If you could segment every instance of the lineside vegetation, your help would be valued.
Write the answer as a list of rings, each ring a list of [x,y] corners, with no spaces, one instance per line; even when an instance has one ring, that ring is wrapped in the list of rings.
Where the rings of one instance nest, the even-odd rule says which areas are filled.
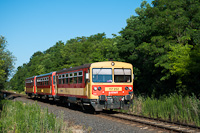
[[[0,113],[0,132],[5,133],[10,132],[14,132],[18,133],[23,132],[30,132],[34,133],[38,132],[42,133],[51,132],[59,133],[57,132],[70,132],[70,130],[67,126],[63,119],[63,118],[62,114],[61,117],[56,117],[53,113],[49,113],[47,108],[45,109],[41,109],[41,108],[37,103],[31,104],[27,104],[17,101],[14,102],[9,100],[2,100],[0,104],[0,110],[2,110]]]
[[[200,126],[200,100],[195,96],[188,96],[182,97],[184,96],[176,94],[172,94],[169,96],[164,96],[157,99],[158,98],[139,96],[134,98],[134,104],[132,108],[130,108],[130,112],[134,114],[146,116],[146,117],[159,118],[164,120],[168,120],[170,121],[184,123],[193,125]]]

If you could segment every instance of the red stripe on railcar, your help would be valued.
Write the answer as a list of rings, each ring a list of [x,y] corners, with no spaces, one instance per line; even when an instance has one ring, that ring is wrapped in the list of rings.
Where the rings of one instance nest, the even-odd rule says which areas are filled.
[[[92,94],[95,95],[100,96],[100,95],[115,96],[120,96],[127,95],[130,93],[128,92],[133,92],[133,85],[92,85]],[[131,90],[127,89],[129,90],[124,89],[127,87],[132,87],[132,88]],[[97,87],[97,89],[95,92],[94,87]],[[101,89],[99,92],[98,87],[101,87]],[[112,90],[110,91],[107,89],[111,88]]]

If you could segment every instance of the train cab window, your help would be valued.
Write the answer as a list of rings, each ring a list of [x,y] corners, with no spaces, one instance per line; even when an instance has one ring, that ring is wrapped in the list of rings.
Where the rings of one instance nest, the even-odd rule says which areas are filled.
[[[75,83],[76,85],[77,81],[77,72],[75,72],[74,75],[74,79],[73,83]]]
[[[92,81],[94,82],[98,82],[111,83],[112,81],[112,69],[110,68],[93,68],[92,73]]]
[[[82,80],[83,76],[82,71],[80,72],[78,72],[78,83],[82,83]]]
[[[114,82],[129,82],[127,83],[131,82],[131,69],[124,69],[116,68],[118,69],[114,69]]]

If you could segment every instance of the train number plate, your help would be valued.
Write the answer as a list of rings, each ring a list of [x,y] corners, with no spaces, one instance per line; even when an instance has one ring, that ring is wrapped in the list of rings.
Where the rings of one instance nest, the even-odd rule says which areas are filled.
[[[122,91],[122,87],[105,87],[105,91]]]

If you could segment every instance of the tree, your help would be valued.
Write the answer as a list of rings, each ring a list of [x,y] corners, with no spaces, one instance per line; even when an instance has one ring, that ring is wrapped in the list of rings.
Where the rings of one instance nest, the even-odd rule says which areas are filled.
[[[16,74],[12,78],[10,83],[13,89],[21,91],[23,91],[25,82],[25,78],[27,78],[33,76],[60,70],[64,68],[67,68],[77,66],[88,63],[96,62],[101,61],[105,61],[111,59],[111,58],[115,60],[120,60],[118,53],[118,49],[116,45],[116,43],[117,37],[113,39],[108,38],[107,39],[105,34],[103,33],[97,33],[99,34],[92,35],[89,37],[79,37],[69,40],[65,45],[62,41],[56,42],[56,44],[45,51],[43,52],[39,51],[34,53],[31,57],[29,62],[27,64],[23,64],[23,66],[18,67]]]
[[[195,50],[200,48],[195,45],[199,45],[193,40],[196,40],[199,33],[200,11],[199,13],[200,6],[200,2],[197,0],[187,1],[189,0],[171,0],[167,1],[163,0],[154,0],[151,7],[146,1],[142,1],[141,7],[136,9],[137,16],[131,16],[127,21],[127,25],[121,32],[120,30],[121,37],[118,42],[119,55],[125,60],[133,64],[136,76],[135,85],[140,93],[145,93],[151,95],[169,94],[170,93],[177,92],[188,93],[191,86],[186,82],[191,72],[190,65],[198,62],[191,63],[191,56]],[[196,57],[193,58],[197,59]]]
[[[10,76],[11,73],[14,67],[13,65],[15,58],[16,57],[12,56],[11,52],[6,49],[7,43],[4,37],[2,36],[0,36],[0,89],[4,89],[9,76]]]
[[[111,59],[119,60],[118,50],[114,39],[107,39],[105,33],[98,33],[98,34],[90,36],[91,37],[78,37],[74,39],[68,40],[65,46],[61,51],[62,56],[65,60],[64,64],[66,64],[62,67],[66,68],[77,66],[88,63],[96,62],[101,61],[105,61]]]

